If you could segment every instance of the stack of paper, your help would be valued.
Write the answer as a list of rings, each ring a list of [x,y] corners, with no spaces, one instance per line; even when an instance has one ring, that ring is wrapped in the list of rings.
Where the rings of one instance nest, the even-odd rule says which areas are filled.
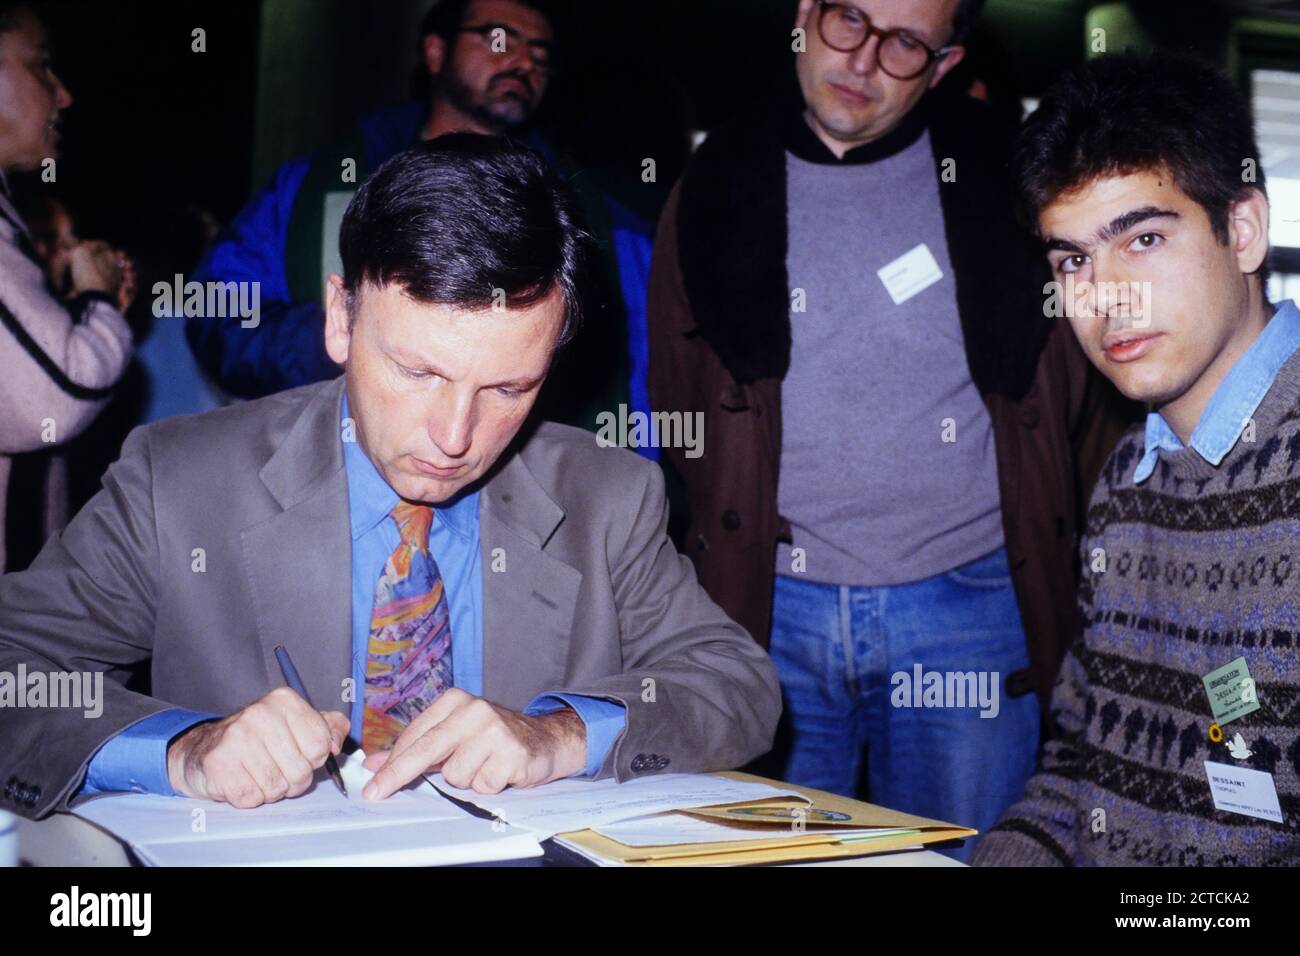
[[[560,836],[558,842],[602,866],[712,866],[751,865],[852,857],[905,850],[975,835],[974,829],[895,811],[810,788],[790,786],[797,798],[697,808],[688,811],[637,818]],[[717,775],[736,782],[760,782],[763,778],[737,772]]]
[[[431,780],[440,790],[488,811],[501,820],[533,832],[539,839],[556,835],[556,842],[601,865],[740,865],[865,855],[913,848],[976,834],[972,829],[891,810],[817,790],[782,784],[737,771],[715,774],[667,774],[629,782],[566,780],[530,790],[512,790],[489,796],[451,787],[438,775]]]

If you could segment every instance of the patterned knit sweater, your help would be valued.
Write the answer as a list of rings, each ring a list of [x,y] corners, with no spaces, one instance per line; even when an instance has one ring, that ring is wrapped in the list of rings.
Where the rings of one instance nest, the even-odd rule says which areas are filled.
[[[1285,363],[1256,411],[1254,436],[1246,432],[1217,468],[1193,450],[1161,451],[1154,474],[1137,486],[1132,475],[1144,448],[1141,426],[1124,436],[1104,468],[1087,511],[1080,603],[1085,633],[1066,655],[1051,705],[1060,733],[1048,744],[1023,796],[978,844],[975,865],[1300,865],[1300,351]],[[1279,823],[1215,809],[1205,769],[1206,760],[1272,773],[1284,821]],[[1214,715],[1201,677],[1239,657],[1246,659],[1260,707],[1224,725],[1221,743],[1209,739]],[[1252,755],[1235,761],[1226,745],[1240,732]]]

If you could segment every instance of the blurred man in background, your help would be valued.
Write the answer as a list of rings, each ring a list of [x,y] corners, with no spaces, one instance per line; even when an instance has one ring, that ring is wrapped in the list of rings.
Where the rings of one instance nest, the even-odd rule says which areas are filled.
[[[333,377],[341,371],[324,352],[323,291],[329,274],[339,272],[338,225],[348,201],[369,173],[388,157],[422,139],[457,131],[520,136],[558,167],[555,153],[528,128],[545,96],[560,55],[557,25],[563,6],[546,0],[439,0],[421,26],[420,55],[430,77],[429,97],[364,118],[352,137],[280,167],[269,186],[251,200],[222,236],[194,278],[200,282],[260,282],[260,313],[256,327],[243,327],[240,317],[199,316],[188,319],[187,334],[200,363],[223,389],[236,397],[254,397]],[[644,297],[652,247],[652,227],[623,206],[578,181],[581,210],[605,257],[595,297],[600,304],[538,402],[543,416],[593,428],[597,414],[626,402],[634,409],[648,407],[645,385]]]

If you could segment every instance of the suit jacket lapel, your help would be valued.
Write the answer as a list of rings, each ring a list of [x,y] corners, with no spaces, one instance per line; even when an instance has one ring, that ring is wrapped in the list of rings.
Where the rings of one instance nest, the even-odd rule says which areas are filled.
[[[559,688],[567,662],[582,572],[544,550],[549,540],[564,519],[564,511],[548,496],[517,453],[480,489],[480,546],[483,580],[483,695],[504,706],[523,708],[538,692]]]
[[[244,562],[270,690],[284,683],[273,652],[276,645],[286,646],[316,708],[349,712],[350,704],[342,700],[343,680],[351,677],[351,542],[347,483],[339,435],[343,379],[319,386],[259,476],[283,510],[241,532]]]

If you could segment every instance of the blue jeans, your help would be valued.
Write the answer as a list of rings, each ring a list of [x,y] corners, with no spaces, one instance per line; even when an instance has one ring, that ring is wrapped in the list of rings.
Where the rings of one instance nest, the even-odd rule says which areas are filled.
[[[776,580],[770,653],[780,676],[791,740],[782,778],[794,783],[859,798],[887,807],[988,831],[1003,810],[1018,798],[1035,765],[1040,716],[1034,693],[1011,699],[1004,693],[1007,674],[1028,666],[1025,640],[1004,547],[986,556],[932,578],[896,586],[854,587],[823,584],[780,574]],[[948,855],[967,862],[977,837]],[[933,671],[943,678],[937,689]]]

